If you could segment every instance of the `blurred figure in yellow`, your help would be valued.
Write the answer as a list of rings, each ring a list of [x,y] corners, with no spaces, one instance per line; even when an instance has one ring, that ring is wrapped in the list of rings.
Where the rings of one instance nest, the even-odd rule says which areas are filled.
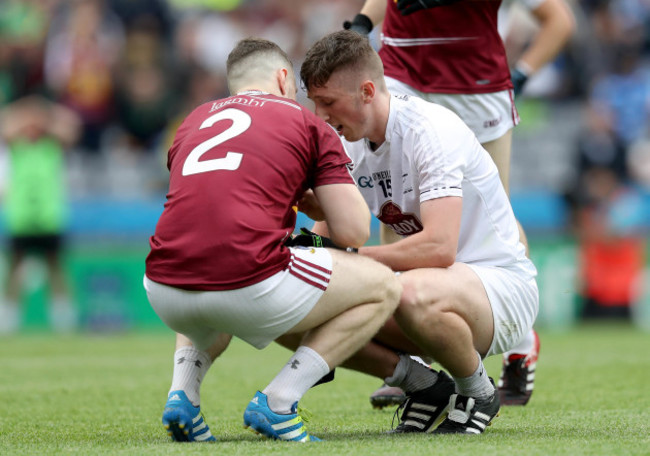
[[[72,304],[67,286],[61,259],[61,250],[66,220],[65,163],[65,150],[76,142],[79,136],[81,123],[79,118],[71,111],[40,96],[32,95],[17,101],[0,111],[0,135],[5,144],[7,171],[4,205],[9,243],[8,267],[6,279],[4,299],[0,303],[0,333],[9,333],[17,331],[21,324],[20,298],[22,289],[21,266],[29,254],[38,254],[44,258],[48,272],[50,297],[50,323],[55,331],[69,331],[75,328],[77,321],[77,313]]]

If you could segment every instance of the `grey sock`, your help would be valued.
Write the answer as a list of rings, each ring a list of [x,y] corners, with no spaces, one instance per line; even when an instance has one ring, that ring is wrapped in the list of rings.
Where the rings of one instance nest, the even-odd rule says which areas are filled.
[[[475,372],[470,377],[454,377],[457,387],[459,393],[465,396],[472,397],[480,401],[490,399],[495,391],[493,384],[491,383],[483,365],[480,355],[477,353],[479,364]]]
[[[396,386],[401,388],[405,391],[410,393],[424,389],[431,386],[437,381],[438,373],[434,370],[414,360],[409,355],[400,355],[400,359],[392,376],[385,379],[386,384],[390,386]]]

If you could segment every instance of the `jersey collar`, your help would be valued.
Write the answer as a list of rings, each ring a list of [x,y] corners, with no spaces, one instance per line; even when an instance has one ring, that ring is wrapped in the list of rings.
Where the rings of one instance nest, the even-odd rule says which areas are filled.
[[[267,95],[270,93],[259,90],[248,90],[240,92],[239,92],[236,94],[237,96],[242,95]]]

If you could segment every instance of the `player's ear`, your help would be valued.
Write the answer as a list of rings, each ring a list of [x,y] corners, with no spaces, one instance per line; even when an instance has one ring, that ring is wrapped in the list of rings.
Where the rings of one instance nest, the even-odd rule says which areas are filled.
[[[376,87],[374,81],[367,79],[361,82],[361,88],[362,98],[364,103],[370,103],[375,96],[376,92]]]
[[[281,95],[287,97],[289,93],[290,88],[288,85],[288,71],[286,68],[282,68],[276,71],[276,76],[278,85]]]

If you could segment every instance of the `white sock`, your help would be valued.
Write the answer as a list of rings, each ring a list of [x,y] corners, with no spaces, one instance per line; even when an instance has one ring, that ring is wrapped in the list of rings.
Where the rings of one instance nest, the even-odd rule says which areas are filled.
[[[314,350],[306,346],[300,346],[288,362],[277,375],[262,392],[267,396],[269,408],[276,413],[281,414],[288,414],[293,412],[292,408],[314,384],[330,371],[330,368],[323,358]]]
[[[452,377],[456,383],[458,392],[465,396],[472,397],[479,400],[484,400],[490,398],[496,390],[490,381],[479,354],[477,353],[479,364],[475,372],[470,377]]]
[[[200,387],[204,377],[208,370],[211,364],[211,359],[207,352],[199,350],[192,346],[186,346],[175,351],[174,360],[173,376],[170,391],[181,390],[185,393],[194,406],[199,406],[200,402]]]
[[[432,363],[427,363],[423,358],[416,356],[412,355],[409,357],[414,360],[427,367],[427,368],[431,366],[429,365]]]
[[[396,386],[401,388],[405,391],[410,393],[421,390],[433,385],[437,380],[438,376],[437,372],[431,369],[428,365],[424,364],[420,358],[416,359],[407,355],[399,355],[400,359],[396,367],[392,376],[385,379],[385,383],[390,386]]]
[[[518,343],[515,347],[508,351],[503,354],[504,358],[507,358],[512,355],[515,354],[523,355],[524,356],[531,352],[534,346],[535,338],[534,331],[531,329]]]

